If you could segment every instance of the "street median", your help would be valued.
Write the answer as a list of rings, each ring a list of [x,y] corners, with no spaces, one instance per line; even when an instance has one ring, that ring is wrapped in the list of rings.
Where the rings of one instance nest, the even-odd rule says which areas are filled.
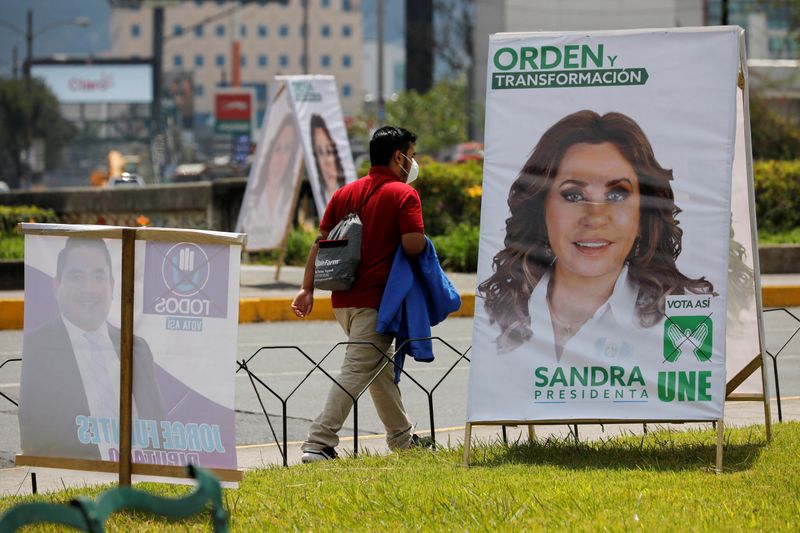
[[[292,311],[290,305],[292,300],[290,296],[278,297],[244,297],[240,299],[239,316],[239,323],[250,323],[299,320]],[[762,287],[762,301],[764,308],[785,307],[800,307],[800,285],[771,285]],[[22,329],[24,321],[24,299],[20,297],[14,298],[0,298],[0,330],[9,330]],[[315,297],[314,309],[306,320],[335,320],[330,297]],[[461,293],[462,305],[458,311],[449,316],[454,317],[473,317],[475,301],[474,293]]]

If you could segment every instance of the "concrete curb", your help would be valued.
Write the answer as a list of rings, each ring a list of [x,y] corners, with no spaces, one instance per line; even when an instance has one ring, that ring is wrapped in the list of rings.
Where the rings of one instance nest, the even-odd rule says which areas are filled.
[[[290,309],[291,297],[244,297],[240,299],[239,314],[239,323],[253,323],[258,322],[299,320]],[[795,307],[800,306],[800,286],[790,285],[770,285],[762,288],[762,303],[765,308],[782,307]],[[23,329],[24,309],[24,298],[0,298],[0,330],[6,330]],[[316,297],[313,310],[308,319],[315,320],[335,320],[333,313],[330,297]],[[450,317],[472,317],[474,312],[475,295],[471,293],[461,293],[462,307]]]

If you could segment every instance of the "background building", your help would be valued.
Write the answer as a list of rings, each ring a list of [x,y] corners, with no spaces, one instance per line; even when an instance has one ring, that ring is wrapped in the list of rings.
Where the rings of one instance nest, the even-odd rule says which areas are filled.
[[[683,26],[701,26],[704,22],[703,0],[576,0],[564,1],[542,0],[473,0],[475,12],[473,35],[475,61],[472,81],[476,100],[481,101],[485,100],[489,35],[500,32],[531,31],[558,31],[651,28]]]
[[[336,76],[341,101],[345,115],[359,112],[363,98],[362,85],[362,18],[360,2],[356,0],[308,0],[308,66],[303,64],[304,35],[302,1],[283,3],[261,1],[240,5],[234,2],[211,0],[187,0],[165,9],[164,74],[176,71],[190,74],[193,82],[195,124],[206,124],[213,114],[214,87],[230,85],[232,42],[235,36],[241,44],[240,64],[242,85],[255,87],[259,103],[259,126],[270,81],[277,74],[328,74]],[[152,48],[152,9],[118,8],[111,12],[111,55],[119,57],[139,56],[150,57]]]

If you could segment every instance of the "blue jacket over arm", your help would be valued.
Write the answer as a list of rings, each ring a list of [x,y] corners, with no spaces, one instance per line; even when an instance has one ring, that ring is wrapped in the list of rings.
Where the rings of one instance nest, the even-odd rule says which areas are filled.
[[[397,250],[378,312],[377,332],[395,336],[395,360],[397,364],[395,368],[395,382],[399,382],[400,373],[406,354],[418,361],[431,362],[434,358],[431,340],[412,341],[402,344],[409,339],[427,338],[431,336],[431,327],[436,325],[461,306],[460,297],[441,267],[432,242],[426,237],[426,249],[416,258],[409,259],[403,251],[401,245]]]

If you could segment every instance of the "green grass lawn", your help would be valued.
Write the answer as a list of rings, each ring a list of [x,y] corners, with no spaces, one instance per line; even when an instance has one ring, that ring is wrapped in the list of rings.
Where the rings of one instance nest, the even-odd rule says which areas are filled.
[[[462,448],[434,452],[418,450],[389,455],[340,459],[329,463],[249,471],[238,489],[224,491],[233,531],[371,531],[438,530],[463,531],[522,530],[558,530],[741,531],[745,530],[796,531],[800,528],[800,422],[774,425],[774,441],[767,446],[762,426],[726,430],[725,471],[721,476],[713,473],[716,435],[714,431],[652,432],[645,436],[614,437],[604,441],[577,444],[567,440],[547,440],[533,444],[519,443],[507,447],[495,442],[475,445],[471,469],[460,467]],[[106,524],[110,531],[207,531],[210,523],[208,513],[189,520],[170,522],[138,513],[117,513]],[[170,497],[185,493],[191,488],[149,483],[137,487]],[[68,490],[37,499],[62,502],[79,494],[96,497],[103,489]],[[0,499],[0,511],[21,501],[32,501],[32,496]]]

